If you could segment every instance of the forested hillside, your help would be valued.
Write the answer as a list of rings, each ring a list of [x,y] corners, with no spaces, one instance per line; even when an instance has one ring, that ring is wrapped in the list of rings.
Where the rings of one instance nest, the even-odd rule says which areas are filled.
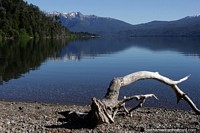
[[[22,38],[27,37],[36,37],[34,38],[43,37],[59,37],[66,36],[69,32],[66,28],[57,23],[52,21],[52,18],[47,17],[37,6],[30,4],[27,3],[22,0],[0,0],[0,40],[5,39],[16,39],[22,37]]]

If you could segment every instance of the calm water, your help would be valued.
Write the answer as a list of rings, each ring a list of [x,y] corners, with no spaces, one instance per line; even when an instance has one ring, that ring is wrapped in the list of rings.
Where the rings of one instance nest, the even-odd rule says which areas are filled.
[[[0,44],[0,99],[15,101],[31,101],[68,104],[90,104],[90,99],[93,97],[102,98],[105,94],[108,86],[113,77],[124,76],[127,74],[141,70],[156,71],[163,75],[171,78],[177,80],[191,73],[191,77],[186,81],[180,84],[180,88],[190,96],[200,108],[200,86],[199,82],[200,76],[200,39],[196,38],[128,38],[124,39],[110,38],[99,38],[97,39],[76,41],[68,43],[64,41],[55,41],[19,43],[14,43]],[[120,93],[120,97],[138,94],[154,93],[160,100],[148,99],[145,105],[153,107],[163,107],[189,109],[189,106],[182,101],[177,107],[176,102],[176,98],[174,93],[171,88],[156,81],[152,80],[147,80],[143,81],[140,81],[123,88]]]

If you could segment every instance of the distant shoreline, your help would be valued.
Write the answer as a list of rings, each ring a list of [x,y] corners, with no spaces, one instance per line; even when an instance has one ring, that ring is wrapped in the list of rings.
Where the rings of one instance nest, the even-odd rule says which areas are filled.
[[[38,103],[24,102],[16,102],[0,101],[0,132],[8,131],[13,132],[18,131],[35,132],[33,131],[52,132],[93,132],[91,131],[98,132],[120,132],[118,131],[127,132],[132,132],[147,131],[145,132],[155,131],[161,129],[171,131],[179,130],[181,132],[182,130],[194,132],[200,132],[200,116],[196,115],[193,111],[187,111],[171,109],[157,108],[150,108],[146,107],[138,109],[133,112],[133,117],[125,116],[117,116],[114,123],[109,125],[105,124],[100,125],[93,129],[85,127],[79,123],[71,124],[69,121],[68,124],[65,120],[66,118],[62,114],[67,111],[81,111],[79,112],[89,111],[90,106],[67,105],[55,104]],[[62,122],[59,120],[63,120]]]

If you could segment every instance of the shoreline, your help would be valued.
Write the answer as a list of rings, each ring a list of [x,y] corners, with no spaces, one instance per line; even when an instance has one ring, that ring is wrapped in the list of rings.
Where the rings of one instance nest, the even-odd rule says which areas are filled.
[[[193,132],[200,132],[200,115],[196,115],[193,111],[187,111],[175,109],[155,108],[150,107],[146,107],[140,108],[134,111],[132,117],[128,116],[116,116],[115,122],[112,124],[105,124],[99,125],[94,128],[85,127],[84,125],[80,125],[80,123],[71,123],[65,121],[66,117],[63,114],[67,111],[78,111],[83,112],[91,110],[89,105],[82,106],[78,105],[51,104],[47,103],[18,102],[8,101],[4,101],[0,100],[0,132],[32,132],[36,131],[43,132],[100,132],[138,132],[142,131],[149,132],[163,132],[161,131],[171,132],[175,131],[180,132],[186,132],[184,131]]]

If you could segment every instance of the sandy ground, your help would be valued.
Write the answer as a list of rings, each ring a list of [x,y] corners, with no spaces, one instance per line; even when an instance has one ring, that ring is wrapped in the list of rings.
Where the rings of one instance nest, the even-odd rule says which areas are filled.
[[[80,122],[67,122],[65,115],[66,111],[89,111],[90,106],[63,105],[52,104],[38,103],[32,103],[12,102],[0,101],[0,132],[15,133],[30,133],[34,132],[43,133],[55,133],[82,132],[99,132],[97,133],[111,132],[115,133],[117,132],[122,133],[126,132],[130,133],[135,132],[147,132],[151,133],[153,132],[162,133],[166,132],[167,133],[174,132],[179,133],[191,133],[200,132],[200,116],[195,114],[193,111],[174,110],[170,109],[152,108],[145,108],[147,107],[140,108],[134,111],[132,117],[128,116],[116,116],[115,122],[112,124],[103,124],[93,128]]]

